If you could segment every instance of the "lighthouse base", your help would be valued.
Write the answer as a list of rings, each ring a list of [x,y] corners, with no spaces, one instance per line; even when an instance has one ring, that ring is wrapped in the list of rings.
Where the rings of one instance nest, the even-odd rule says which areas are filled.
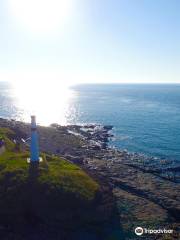
[[[40,156],[38,161],[31,161],[31,159],[29,158],[27,158],[27,162],[30,163],[36,163],[43,162],[43,158],[41,157]]]

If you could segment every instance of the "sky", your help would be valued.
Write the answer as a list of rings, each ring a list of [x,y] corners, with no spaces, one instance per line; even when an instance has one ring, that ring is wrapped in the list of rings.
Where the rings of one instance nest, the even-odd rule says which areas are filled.
[[[0,0],[0,81],[9,81],[16,84],[16,82],[41,84],[44,82],[64,84],[91,83],[180,83],[180,0]]]

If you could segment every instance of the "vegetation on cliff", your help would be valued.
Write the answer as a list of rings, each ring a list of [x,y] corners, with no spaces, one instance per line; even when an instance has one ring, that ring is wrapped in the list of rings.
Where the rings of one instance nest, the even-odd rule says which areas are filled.
[[[66,160],[56,156],[42,153],[43,162],[36,164],[31,164],[27,163],[27,158],[29,157],[29,153],[27,150],[23,151],[18,149],[16,144],[13,142],[14,132],[6,128],[0,128],[0,135],[5,141],[6,151],[0,155],[0,225],[1,229],[5,229],[0,233],[17,234],[29,231],[33,226],[33,231],[38,228],[39,233],[42,232],[58,233],[62,239],[67,232],[71,232],[76,229],[82,227],[83,223],[88,224],[94,221],[98,221],[98,218],[96,210],[98,203],[101,204],[100,185],[89,176],[78,166]],[[2,235],[1,239],[6,239]],[[9,235],[7,239],[11,239]]]

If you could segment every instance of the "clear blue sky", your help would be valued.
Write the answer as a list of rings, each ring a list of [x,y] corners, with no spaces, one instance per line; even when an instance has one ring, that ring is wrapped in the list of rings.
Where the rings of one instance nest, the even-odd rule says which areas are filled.
[[[20,81],[30,81],[35,80],[40,82],[44,81],[71,83],[86,82],[146,82],[180,82],[180,0],[43,0],[0,0],[0,81],[4,81],[9,80],[13,82]]]

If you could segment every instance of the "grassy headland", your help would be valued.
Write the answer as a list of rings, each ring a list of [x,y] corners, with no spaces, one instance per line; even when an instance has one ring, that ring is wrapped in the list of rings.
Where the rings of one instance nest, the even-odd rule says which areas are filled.
[[[103,212],[97,210],[98,206],[101,206],[101,192],[99,184],[89,176],[78,166],[62,158],[53,155],[42,153],[43,161],[38,164],[30,164],[26,161],[30,154],[27,150],[21,151],[13,141],[16,136],[14,132],[7,128],[0,128],[0,135],[5,141],[5,146],[6,150],[0,156],[0,226],[3,230],[0,234],[1,239],[10,239],[14,237],[16,239],[27,238],[26,233],[32,235],[38,232],[41,237],[45,235],[52,238],[53,234],[58,234],[59,238],[65,239],[75,231],[82,228],[86,225],[90,224],[100,223],[103,218]]]

